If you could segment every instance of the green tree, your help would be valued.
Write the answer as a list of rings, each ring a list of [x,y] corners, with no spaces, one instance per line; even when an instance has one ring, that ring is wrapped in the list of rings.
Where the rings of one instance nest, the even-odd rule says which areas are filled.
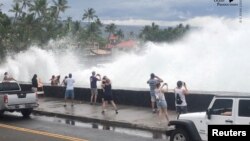
[[[113,34],[114,34],[116,30],[117,26],[116,28],[116,25],[113,23],[110,24],[105,27],[105,32],[106,32],[110,35],[107,37],[110,37],[112,33]]]
[[[31,2],[31,5],[29,9],[29,11],[36,13],[35,14],[35,16],[38,16],[36,17],[41,18],[41,16],[45,16],[47,11],[47,7],[48,5],[47,0],[35,0],[35,2],[34,0],[32,4]]]
[[[89,8],[86,10],[84,10],[84,13],[82,19],[83,20],[87,19],[89,24],[90,24],[91,21],[95,19],[93,18],[97,18],[98,17],[94,14],[96,13],[94,9],[93,8]]]
[[[117,30],[115,35],[119,37],[118,38],[119,40],[124,39],[124,34],[122,30],[120,28],[118,31]]]
[[[30,6],[31,2],[31,0],[14,0],[14,2],[21,4],[21,11],[25,11],[23,10],[28,6]]]
[[[56,8],[56,12],[55,16],[56,22],[58,20],[60,12],[66,12],[64,11],[70,7],[68,5],[67,7],[67,2],[68,4],[67,0],[56,0],[58,1],[53,0],[53,2],[55,6],[52,6]]]
[[[3,5],[4,4],[0,3],[0,10],[1,12],[1,8]]]
[[[133,39],[135,35],[133,31],[130,31],[129,34],[129,38],[132,39]]]
[[[81,28],[80,21],[74,21],[73,24],[73,34],[78,33],[79,33],[79,32]]]
[[[20,6],[19,3],[15,3],[15,5],[12,5],[12,9],[9,10],[9,12],[11,12],[15,13],[14,22],[14,24],[22,11]]]
[[[11,38],[11,37],[8,33],[10,32],[11,26],[10,28],[11,22],[11,21],[9,17],[5,14],[0,11],[0,34],[1,32],[0,37],[0,58],[3,59],[5,55],[5,53],[10,44],[9,38]]]

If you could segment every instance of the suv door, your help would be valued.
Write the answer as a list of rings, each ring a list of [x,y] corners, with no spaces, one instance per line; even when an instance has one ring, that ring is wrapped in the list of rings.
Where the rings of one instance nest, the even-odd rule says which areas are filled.
[[[249,125],[250,123],[250,98],[240,98],[238,102],[239,107],[238,108],[236,114],[237,112],[236,118],[236,120],[235,118],[237,124],[244,124]]]
[[[211,119],[208,119],[207,122],[208,125],[215,124],[235,124],[234,117],[234,108],[233,108],[235,101],[234,99],[226,98],[216,98],[214,102],[211,108],[210,107]]]

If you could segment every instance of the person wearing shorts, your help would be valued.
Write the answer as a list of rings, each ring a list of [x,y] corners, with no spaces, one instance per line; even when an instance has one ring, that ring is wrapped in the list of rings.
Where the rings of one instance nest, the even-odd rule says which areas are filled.
[[[65,107],[68,105],[66,104],[68,99],[71,99],[71,106],[74,106],[74,101],[73,103],[74,97],[74,85],[75,81],[72,77],[72,75],[70,72],[69,76],[65,81],[67,85],[66,84],[65,98],[65,102],[64,107]]]
[[[177,115],[177,119],[178,118],[180,114],[187,113],[187,106],[186,97],[184,96],[188,95],[188,90],[186,86],[186,83],[182,81],[178,81],[177,83],[177,87],[174,89],[175,97],[175,103]],[[183,88],[184,86],[184,90]]]
[[[165,117],[168,122],[169,120],[169,118],[167,110],[167,104],[164,93],[167,92],[168,89],[167,85],[168,86],[167,83],[164,83],[161,87],[161,84],[159,83],[157,84],[156,85],[155,93],[157,106],[159,109],[159,118],[160,116],[160,119],[163,114],[164,116]],[[164,86],[166,86],[167,88],[166,90],[164,90]]]
[[[97,85],[97,81],[101,81],[101,77],[98,73],[97,76],[94,70],[92,73],[92,76],[90,76],[90,85],[91,95],[90,102],[91,106],[94,102],[95,105],[96,103],[98,92]]]
[[[147,82],[148,86],[149,84],[150,90],[151,104],[153,114],[154,112],[155,114],[157,110],[157,106],[155,109],[155,107],[156,100],[155,93],[156,84],[163,82],[164,81],[153,73],[151,73],[150,78]]]
[[[110,102],[114,108],[115,109],[115,113],[118,114],[118,110],[116,104],[115,104],[113,99],[112,90],[111,82],[106,76],[106,80],[104,84],[102,84],[104,89],[104,93],[103,98],[104,96],[104,101],[102,107],[102,114],[106,113],[105,112],[106,104],[107,106],[108,102]]]

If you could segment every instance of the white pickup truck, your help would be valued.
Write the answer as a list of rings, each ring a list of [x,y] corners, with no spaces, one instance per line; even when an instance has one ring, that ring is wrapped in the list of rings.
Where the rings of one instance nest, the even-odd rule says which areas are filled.
[[[179,119],[170,121],[169,124],[169,129],[170,130],[166,131],[167,136],[170,136],[170,141],[207,141],[208,139],[208,125],[242,125],[242,124],[246,125],[250,125],[250,95],[248,94],[234,96],[230,95],[225,95],[215,96],[211,102],[206,112],[202,112],[182,114],[179,117]]]
[[[3,82],[1,83],[0,84],[0,114],[2,114],[6,111],[12,112],[17,111],[22,113],[23,117],[29,117],[33,109],[34,108],[38,107],[38,101],[37,94],[33,92],[27,92],[21,91],[21,89],[20,85],[16,82]]]

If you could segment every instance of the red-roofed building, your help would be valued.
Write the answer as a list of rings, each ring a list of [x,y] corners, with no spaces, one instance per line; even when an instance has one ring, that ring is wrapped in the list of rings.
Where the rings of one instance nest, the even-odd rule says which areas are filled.
[[[135,41],[130,39],[130,40],[123,41],[117,44],[115,47],[120,48],[132,48],[136,46],[136,42]]]

